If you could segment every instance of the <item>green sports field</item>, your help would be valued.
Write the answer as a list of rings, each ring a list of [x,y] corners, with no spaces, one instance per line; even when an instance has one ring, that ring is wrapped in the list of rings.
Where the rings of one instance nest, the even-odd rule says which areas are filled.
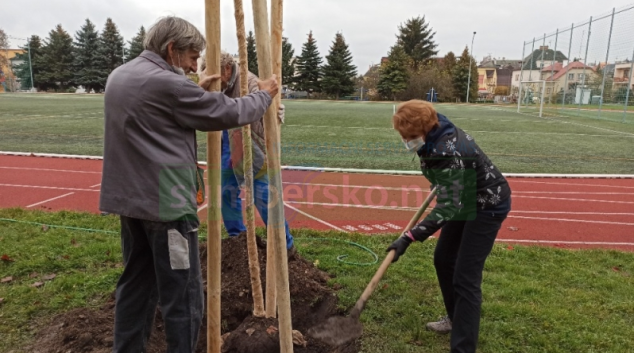
[[[634,124],[590,118],[594,113],[588,112],[578,115],[539,118],[530,110],[518,115],[514,106],[475,106],[438,104],[437,109],[460,127],[472,135],[499,168],[506,173],[578,173],[617,174],[634,172]],[[289,165],[375,169],[416,170],[419,164],[403,147],[399,137],[391,127],[392,103],[302,101],[286,101],[286,122],[282,130],[282,164]],[[101,155],[103,146],[103,95],[87,95],[5,94],[0,96],[0,150],[9,151]],[[199,159],[205,159],[206,148],[204,134],[199,133]]]

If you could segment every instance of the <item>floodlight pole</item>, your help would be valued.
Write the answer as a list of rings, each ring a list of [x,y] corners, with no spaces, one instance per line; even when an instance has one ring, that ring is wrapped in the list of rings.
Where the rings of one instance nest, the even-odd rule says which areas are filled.
[[[476,31],[474,31],[473,34],[471,46],[470,56],[469,69],[468,80],[468,84],[466,98],[466,103],[469,103],[470,84],[471,70],[472,65],[471,62],[471,57],[473,57],[473,50],[474,40],[476,33]]]

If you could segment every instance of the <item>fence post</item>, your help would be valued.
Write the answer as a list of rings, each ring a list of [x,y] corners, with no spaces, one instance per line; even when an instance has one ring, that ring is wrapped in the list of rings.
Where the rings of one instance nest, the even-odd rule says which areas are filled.
[[[626,121],[627,113],[629,102],[629,96],[631,91],[632,83],[632,79],[634,72],[633,73],[634,67],[634,51],[632,55],[631,65],[630,69],[629,76],[627,79],[627,85],[626,98],[624,107],[623,120],[622,122],[625,123]]]
[[[605,65],[603,69],[603,75],[601,89],[601,93],[599,107],[597,115],[597,118],[601,118],[601,114],[604,97],[606,77],[607,75],[606,71],[608,63],[610,50],[611,41],[612,37],[614,20],[615,16],[615,8],[613,8],[611,19],[611,22],[609,35],[607,45]]]
[[[520,113],[521,95],[522,89],[523,71],[525,63],[524,64],[526,43],[524,40],[523,45],[522,57],[519,81],[518,99],[518,103],[517,112]]]
[[[565,109],[566,94],[568,89],[568,72],[564,71],[565,73],[565,78],[563,90],[564,94],[563,93],[562,104],[562,110]],[[571,53],[573,36],[574,28],[574,22],[571,26],[571,30],[569,44],[569,48],[567,57],[568,63],[566,66],[570,65],[570,57]],[[563,67],[562,70],[564,69]]]
[[[530,57],[531,55],[529,70],[529,81],[533,80],[532,79],[532,74],[534,51],[535,38],[534,37],[531,52]]]
[[[582,72],[583,78],[581,86],[580,99],[578,104],[578,108],[577,115],[580,115],[581,105],[583,101],[584,95],[584,89],[586,78],[586,73],[587,59],[590,41],[591,35],[592,21],[593,17],[591,15],[589,23],[588,35],[587,39],[586,48],[583,64],[583,70]]]
[[[550,95],[549,96],[549,105],[552,104],[551,98],[554,93],[555,89],[554,81],[553,79],[554,75],[554,71],[555,65],[557,61],[556,60],[557,49],[558,41],[559,29],[556,30],[555,46],[553,50],[553,59],[551,63],[551,74],[550,78],[553,83],[552,88],[553,86],[553,88]]]

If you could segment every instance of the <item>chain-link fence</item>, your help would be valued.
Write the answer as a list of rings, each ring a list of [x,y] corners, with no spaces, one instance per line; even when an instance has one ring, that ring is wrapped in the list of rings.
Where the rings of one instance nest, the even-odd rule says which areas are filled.
[[[524,42],[521,67],[513,72],[512,95],[517,99],[519,111],[539,114],[543,102],[543,116],[577,116],[629,123],[634,123],[634,24],[634,4],[620,9],[614,9],[609,13],[590,18],[582,23],[577,23],[558,29],[552,33],[543,35]]]

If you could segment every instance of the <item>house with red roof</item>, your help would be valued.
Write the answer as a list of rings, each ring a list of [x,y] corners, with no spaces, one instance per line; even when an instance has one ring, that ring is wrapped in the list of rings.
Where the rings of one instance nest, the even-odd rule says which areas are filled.
[[[593,79],[596,74],[595,68],[587,65],[579,61],[573,61],[564,66],[563,63],[558,62],[553,65],[545,67],[541,70],[541,80],[546,80],[546,90],[545,95],[548,96],[561,91],[562,90],[571,90],[582,84],[586,85]]]

